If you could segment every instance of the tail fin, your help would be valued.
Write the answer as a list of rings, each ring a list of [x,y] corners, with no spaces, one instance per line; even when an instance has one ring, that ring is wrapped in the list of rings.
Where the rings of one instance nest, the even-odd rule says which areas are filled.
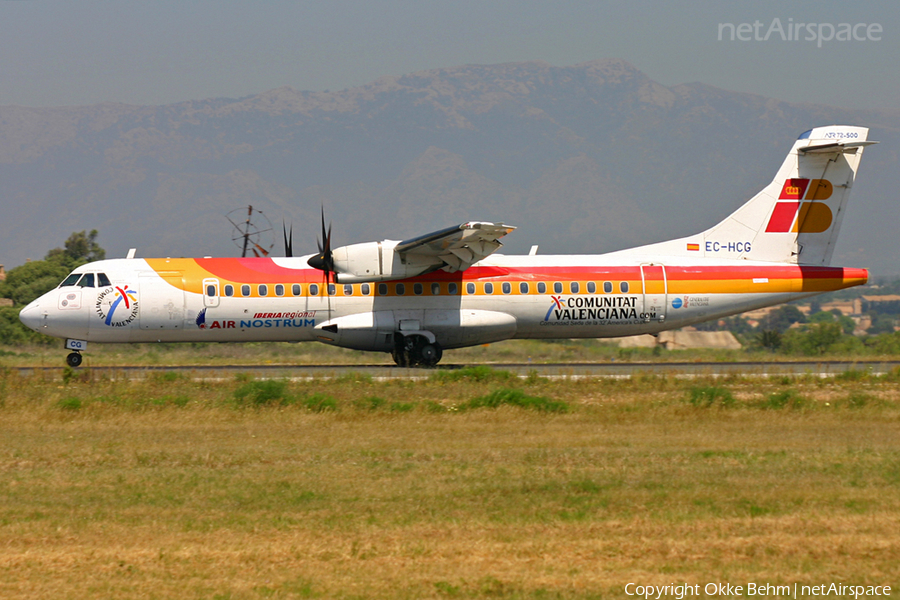
[[[878,143],[867,141],[868,128],[847,126],[828,126],[813,129],[802,134],[797,140],[771,183],[722,222],[700,234],[638,249],[643,252],[753,260],[809,265],[829,265],[864,146]]]

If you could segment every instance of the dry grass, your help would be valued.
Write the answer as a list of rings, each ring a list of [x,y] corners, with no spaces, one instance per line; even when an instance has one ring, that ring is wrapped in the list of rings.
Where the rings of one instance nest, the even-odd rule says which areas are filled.
[[[732,404],[703,406],[691,402],[690,388],[714,384],[663,378],[561,382],[508,380],[501,375],[470,372],[468,377],[435,377],[427,382],[374,382],[363,377],[283,386],[284,397],[253,404],[238,400],[234,393],[249,381],[205,382],[164,375],[140,381],[59,382],[0,375],[0,597],[75,598],[622,598],[625,583],[786,582],[900,584],[900,385],[885,379],[751,381],[735,378],[714,383],[732,392]],[[510,388],[568,403],[566,414],[504,406],[497,409],[454,410],[489,390]],[[803,400],[773,409],[771,396],[787,390]],[[314,394],[334,399],[322,412],[303,403]]]

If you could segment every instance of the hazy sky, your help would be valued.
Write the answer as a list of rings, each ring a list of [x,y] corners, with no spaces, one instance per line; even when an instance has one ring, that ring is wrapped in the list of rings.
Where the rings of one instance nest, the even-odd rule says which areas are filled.
[[[0,105],[51,106],[88,104],[107,101],[137,104],[158,104],[213,97],[242,97],[285,85],[304,90],[337,90],[359,85],[381,76],[473,63],[484,64],[541,59],[559,67],[609,56],[626,59],[658,82],[668,85],[698,81],[731,90],[746,91],[780,99],[850,107],[900,108],[900,80],[895,71],[900,52],[900,4],[897,0],[815,1],[543,2],[522,0],[380,1],[332,0],[325,2],[150,1],[50,2],[39,0],[0,0]],[[818,36],[812,41],[783,41],[776,28],[768,41],[731,41],[727,25],[723,41],[718,40],[720,24],[761,23],[749,37],[764,35],[778,18],[786,34],[789,24],[816,23],[816,28],[802,28],[800,37]],[[865,24],[854,30],[860,38],[870,33],[881,41],[828,41],[829,26]]]

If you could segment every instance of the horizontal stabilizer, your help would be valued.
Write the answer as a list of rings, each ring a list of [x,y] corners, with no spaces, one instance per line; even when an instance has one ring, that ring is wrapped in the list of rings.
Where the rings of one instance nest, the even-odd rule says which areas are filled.
[[[822,154],[845,153],[855,153],[859,148],[877,144],[877,141],[858,141],[845,143],[839,142],[816,145],[812,145],[798,148],[799,152],[806,154]]]

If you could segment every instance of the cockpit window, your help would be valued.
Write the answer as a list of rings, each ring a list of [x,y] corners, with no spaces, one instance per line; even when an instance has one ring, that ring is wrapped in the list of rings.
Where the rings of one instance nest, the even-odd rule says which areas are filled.
[[[73,273],[64,279],[64,281],[58,287],[63,287],[74,286],[81,276],[81,273]]]
[[[97,287],[107,287],[112,285],[108,277],[103,273],[97,273]]]
[[[94,288],[94,273],[87,273],[79,280],[78,285],[80,287],[89,287]]]

